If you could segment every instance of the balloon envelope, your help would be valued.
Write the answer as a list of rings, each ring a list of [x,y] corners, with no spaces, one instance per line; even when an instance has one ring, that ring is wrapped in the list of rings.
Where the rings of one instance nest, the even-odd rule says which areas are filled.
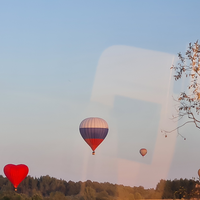
[[[200,168],[198,171],[198,175],[200,178]]]
[[[144,156],[147,154],[147,150],[145,148],[141,148],[143,149],[140,149],[140,153],[143,157]]]
[[[23,164],[16,165],[10,164],[9,164],[4,167],[4,173],[6,176],[8,178],[15,188],[16,189],[21,182],[27,175],[29,171],[29,170],[27,166]]]
[[[108,125],[106,121],[100,118],[94,117],[90,117],[92,118],[87,118],[82,121],[79,127],[79,128],[81,135],[86,142],[91,148],[93,151],[93,156],[95,153],[95,149],[100,145],[107,135],[108,131]]]

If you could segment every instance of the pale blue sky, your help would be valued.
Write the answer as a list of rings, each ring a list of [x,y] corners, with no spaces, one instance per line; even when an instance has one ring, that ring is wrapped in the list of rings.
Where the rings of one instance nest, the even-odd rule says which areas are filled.
[[[160,129],[166,127],[162,113],[163,107],[170,109],[170,104],[162,101],[167,96],[169,103],[173,92],[181,91],[181,83],[175,84],[170,78],[170,67],[173,57],[179,52],[184,52],[189,42],[194,42],[199,39],[200,31],[198,24],[200,2],[179,0],[175,1],[163,1],[157,0],[147,1],[66,1],[62,0],[28,1],[23,1],[0,1],[0,132],[0,168],[9,163],[17,164],[22,163],[29,165],[31,176],[39,177],[47,174],[59,178],[76,181],[89,179],[93,181],[110,182],[133,186],[155,187],[161,178],[169,179],[197,177],[197,171],[200,167],[198,159],[200,148],[198,144],[200,137],[199,131],[190,126],[183,129],[182,134],[188,139],[184,141],[181,137],[165,140],[159,139]],[[110,129],[107,138],[98,148],[95,156],[91,156],[91,151],[79,134],[79,125],[82,120],[91,116],[102,117],[107,121]],[[159,141],[167,147],[163,146],[163,152],[170,151],[164,172],[156,175],[154,169],[162,171],[165,155],[160,160],[161,166],[156,165],[159,161]],[[149,148],[148,154],[143,159],[139,154],[139,147],[145,147]],[[136,57],[144,54],[148,56],[136,62]],[[101,81],[113,89],[112,91],[101,85]],[[115,90],[111,100],[106,98]],[[130,174],[126,177],[127,170]],[[145,173],[150,174],[148,178]],[[106,76],[104,81],[104,72]]]

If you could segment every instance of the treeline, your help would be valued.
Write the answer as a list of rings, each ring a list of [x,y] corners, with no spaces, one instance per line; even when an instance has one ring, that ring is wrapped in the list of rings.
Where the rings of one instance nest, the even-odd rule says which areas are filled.
[[[200,185],[199,181],[184,179],[182,179],[178,180],[176,179],[172,181],[170,180],[159,180],[161,181],[157,184],[156,191],[162,194],[162,199],[182,199],[182,198],[186,199],[197,198],[199,199],[200,195]]]
[[[103,183],[93,182],[89,180],[85,182],[77,182],[61,180],[51,177],[47,175],[39,178],[35,178],[28,176],[19,184],[17,192],[14,192],[14,188],[7,178],[0,176],[0,200],[129,200],[152,199],[164,199],[199,198],[200,191],[198,186],[198,182],[194,180],[183,179],[177,180],[162,180],[157,184],[156,189],[145,189],[142,186],[138,187],[132,187],[114,184],[108,183]]]

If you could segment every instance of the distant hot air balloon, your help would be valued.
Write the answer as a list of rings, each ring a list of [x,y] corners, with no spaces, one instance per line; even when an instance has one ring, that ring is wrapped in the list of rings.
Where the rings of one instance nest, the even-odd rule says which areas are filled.
[[[198,175],[200,178],[200,168],[198,171]]]
[[[6,176],[10,181],[13,185],[15,189],[16,192],[17,190],[17,188],[18,186],[21,182],[27,175],[29,171],[28,167],[26,165],[22,164],[17,165],[9,164],[4,167],[4,173]]]
[[[145,148],[141,148],[143,149],[140,149],[140,153],[143,157],[144,156],[147,154],[147,150]]]
[[[101,143],[105,138],[107,136],[108,130],[108,125],[106,121],[100,118],[94,117],[90,117],[92,118],[87,118],[82,121],[79,127],[79,128],[81,135],[86,142],[91,148],[93,151],[93,153],[91,154],[95,155],[95,150]]]

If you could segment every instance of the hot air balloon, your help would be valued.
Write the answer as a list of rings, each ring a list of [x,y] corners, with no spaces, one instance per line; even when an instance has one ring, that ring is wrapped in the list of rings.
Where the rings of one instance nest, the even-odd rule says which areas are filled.
[[[143,149],[140,149],[140,153],[143,157],[144,156],[147,154],[147,150],[145,148],[141,148]]]
[[[200,168],[198,171],[198,175],[200,178]]]
[[[86,142],[91,148],[93,151],[93,153],[91,154],[95,155],[95,149],[100,145],[107,135],[108,131],[108,126],[107,122],[103,119],[95,117],[90,117],[92,118],[87,118],[82,121],[79,127],[80,133],[83,138]]]
[[[13,185],[15,189],[16,192],[17,190],[18,185],[21,183],[21,182],[27,175],[29,171],[28,167],[26,165],[22,164],[17,165],[11,164],[9,164],[4,167],[4,173],[6,176],[10,181]]]

